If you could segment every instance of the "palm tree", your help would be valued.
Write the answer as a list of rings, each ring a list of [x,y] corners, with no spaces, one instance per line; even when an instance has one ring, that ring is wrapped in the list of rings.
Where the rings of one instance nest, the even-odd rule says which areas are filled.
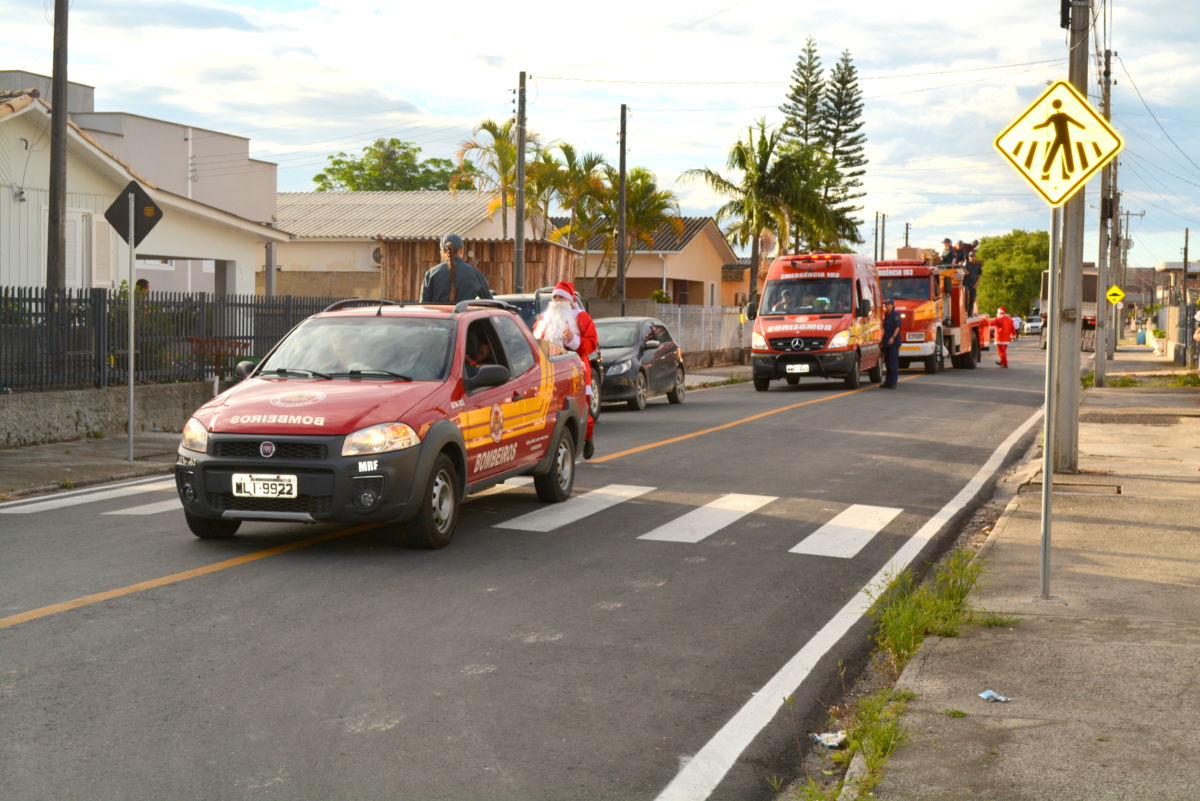
[[[763,229],[776,231],[786,250],[793,215],[814,227],[823,230],[832,221],[822,201],[814,174],[823,164],[816,149],[802,146],[792,149],[783,147],[783,130],[769,128],[763,118],[748,128],[746,139],[735,142],[728,153],[727,168],[740,174],[736,183],[710,167],[687,170],[682,176],[703,181],[718,194],[729,199],[716,213],[717,221],[733,220],[726,233],[737,246],[751,245],[751,300],[756,301],[760,263],[759,239]]]
[[[680,216],[678,200],[672,191],[659,189],[653,173],[648,169],[638,167],[628,172],[626,179],[626,258],[641,245],[651,247],[658,232],[665,226],[674,231],[677,237],[682,235],[686,226]],[[608,186],[596,205],[595,211],[604,221],[602,233],[604,243],[603,254],[593,277],[598,279],[602,267],[607,265],[609,273],[614,268],[618,239],[619,195],[619,174],[616,168],[605,166],[604,171]]]
[[[573,146],[567,143],[558,143],[554,145],[562,155],[561,181],[558,192],[558,202],[568,214],[569,220],[567,225],[554,231],[550,236],[557,241],[565,241],[567,245],[581,251],[585,249],[588,242],[595,233],[595,224],[601,217],[595,213],[595,206],[607,189],[603,169],[607,165],[603,156],[595,152],[578,153]]]
[[[449,187],[453,192],[469,182],[479,191],[486,191],[492,198],[488,206],[489,215],[499,208],[502,214],[502,237],[508,239],[507,208],[514,205],[517,167],[517,131],[515,118],[510,118],[502,123],[489,119],[483,120],[473,131],[473,138],[461,144],[457,154],[458,170],[450,179]],[[537,149],[537,136],[529,132],[526,137],[526,149]],[[487,139],[481,138],[480,134],[487,134]],[[472,155],[472,162],[466,159]]]
[[[525,201],[527,218],[541,223],[541,238],[546,238],[549,234],[551,204],[561,200],[561,193],[564,181],[564,165],[558,161],[550,150],[539,148],[525,168]]]

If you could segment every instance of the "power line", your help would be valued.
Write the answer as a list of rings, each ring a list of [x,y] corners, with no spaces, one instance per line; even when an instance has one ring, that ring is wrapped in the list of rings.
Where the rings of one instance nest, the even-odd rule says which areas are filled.
[[[1165,129],[1145,100],[1128,70],[1118,53],[1117,58],[1139,98],[1159,128],[1171,143],[1190,164],[1200,170],[1200,166],[1185,153]]]

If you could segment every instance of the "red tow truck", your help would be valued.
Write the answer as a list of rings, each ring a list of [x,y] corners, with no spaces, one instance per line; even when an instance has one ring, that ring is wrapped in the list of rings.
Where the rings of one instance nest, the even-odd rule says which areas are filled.
[[[962,285],[965,271],[961,266],[928,264],[924,260],[880,260],[876,265],[883,295],[894,300],[896,308],[902,315],[900,367],[905,368],[915,361],[922,361],[926,373],[937,373],[944,368],[946,354],[956,368],[973,369],[981,362],[981,351],[989,349],[991,340],[988,317],[984,315],[971,315],[966,307],[966,288]]]

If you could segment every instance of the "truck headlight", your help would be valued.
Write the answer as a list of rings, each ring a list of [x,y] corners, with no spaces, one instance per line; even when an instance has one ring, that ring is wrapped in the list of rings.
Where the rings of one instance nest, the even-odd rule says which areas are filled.
[[[604,371],[606,375],[618,375],[629,371],[633,363],[632,361],[621,361],[623,362],[618,362],[607,368]]]
[[[381,453],[402,450],[419,444],[420,440],[416,432],[408,425],[401,423],[385,423],[364,428],[349,435],[345,438],[341,453],[342,456],[351,456]]]
[[[843,330],[834,335],[830,340],[827,347],[833,349],[840,348],[844,348],[848,346],[850,342],[850,334],[849,330]]]
[[[752,335],[752,349],[763,350],[767,350],[767,344],[766,340],[761,333],[755,331]]]
[[[182,435],[182,447],[186,449],[202,453],[207,453],[208,436],[208,432],[204,425],[197,419],[193,417],[188,419],[183,428]]]

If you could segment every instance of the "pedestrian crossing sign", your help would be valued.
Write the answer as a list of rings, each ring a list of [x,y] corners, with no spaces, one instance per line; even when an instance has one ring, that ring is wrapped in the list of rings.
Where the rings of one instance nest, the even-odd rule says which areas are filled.
[[[1053,84],[1006,128],[995,140],[995,146],[1052,208],[1060,206],[1072,197],[1090,177],[1117,155],[1124,145],[1122,137],[1070,82],[1059,80]]]

